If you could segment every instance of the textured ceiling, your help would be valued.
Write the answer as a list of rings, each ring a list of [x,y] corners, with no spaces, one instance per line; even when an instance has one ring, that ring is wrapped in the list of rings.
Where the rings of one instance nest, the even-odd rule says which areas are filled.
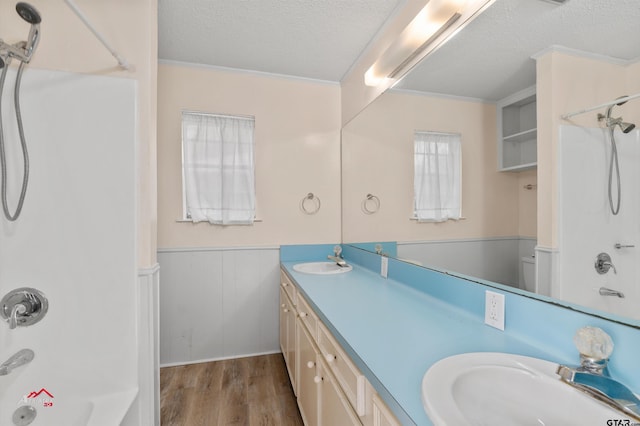
[[[159,0],[159,58],[163,59],[265,72],[339,82],[386,20],[403,0]]]
[[[159,59],[171,60],[333,81],[340,81],[388,18],[405,0],[159,0]],[[396,86],[403,89],[477,98],[494,101],[535,83],[535,62],[530,56],[555,45],[625,60],[640,58],[640,0],[569,0],[561,5],[542,0],[497,0],[494,4],[440,49],[429,56]]]
[[[640,0],[569,0],[561,6],[540,0],[497,0],[494,4],[440,49],[425,59],[398,84],[396,88],[478,98],[494,101],[535,84],[535,62],[530,56],[554,45],[624,60],[640,59]]]

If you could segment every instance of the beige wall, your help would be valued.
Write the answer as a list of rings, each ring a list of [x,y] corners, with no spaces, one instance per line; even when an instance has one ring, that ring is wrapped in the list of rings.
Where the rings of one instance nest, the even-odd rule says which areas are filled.
[[[138,267],[146,267],[156,263],[156,161],[155,157],[156,121],[157,23],[157,0],[76,1],[78,6],[118,53],[134,66],[134,71],[123,71],[117,67],[117,62],[71,10],[62,1],[30,0],[30,4],[37,8],[42,17],[41,38],[30,67],[136,79],[138,86],[138,220]],[[0,36],[5,42],[12,43],[26,39],[30,26],[20,18],[15,11],[16,0],[0,0]]]
[[[158,165],[160,172],[158,179],[158,245],[163,248],[255,246],[306,243],[331,243],[340,241],[340,86],[303,80],[287,79],[252,73],[233,72],[201,67],[167,63],[160,65],[158,76]],[[251,226],[217,226],[206,223],[179,223],[182,212],[181,146],[181,113],[182,109],[224,114],[255,115],[257,216],[261,221]],[[299,208],[300,201],[309,191],[318,196],[323,204],[316,215],[306,215]]]
[[[525,237],[537,238],[537,169],[534,169],[518,173],[518,229],[517,236]],[[534,185],[534,189],[525,189],[526,185]]]
[[[561,119],[562,115],[607,102],[623,95],[637,93],[640,88],[638,75],[639,65],[621,65],[591,58],[577,56],[560,52],[550,52],[537,59],[538,172],[538,244],[543,247],[556,248],[558,243],[557,214],[558,209],[557,196],[557,149],[559,125],[573,124],[591,127],[599,126],[596,116],[599,111],[594,111],[576,116],[568,120]],[[616,110],[628,120],[638,119],[640,110],[636,100],[620,107]]]
[[[412,241],[498,236],[535,235],[535,204],[530,191],[522,193],[520,185],[535,183],[535,171],[521,176],[517,173],[497,172],[496,107],[492,104],[393,92],[382,95],[343,130],[343,238],[346,243],[383,240]],[[413,133],[416,130],[462,133],[463,161],[462,179],[463,215],[467,220],[420,224],[409,219],[413,216]],[[381,207],[377,214],[367,215],[362,212],[360,205],[368,192],[380,197]],[[527,211],[519,212],[523,207]]]

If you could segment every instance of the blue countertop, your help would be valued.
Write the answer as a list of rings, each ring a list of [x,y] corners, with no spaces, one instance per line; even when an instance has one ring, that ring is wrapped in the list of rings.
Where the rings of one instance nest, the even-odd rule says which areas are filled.
[[[352,272],[334,275],[312,275],[299,273],[293,270],[293,265],[300,261],[283,261],[282,265],[290,276],[298,285],[306,299],[400,421],[404,424],[428,425],[432,424],[425,412],[421,400],[421,384],[423,376],[430,366],[442,358],[461,353],[474,352],[504,352],[526,355],[554,361],[549,355],[518,336],[489,327],[475,314],[397,281],[383,278],[377,273],[353,263]]]

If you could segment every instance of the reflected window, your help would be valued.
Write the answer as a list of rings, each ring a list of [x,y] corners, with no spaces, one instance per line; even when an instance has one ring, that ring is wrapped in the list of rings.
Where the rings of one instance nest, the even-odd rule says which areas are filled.
[[[448,220],[457,220],[461,218],[461,134],[415,131],[414,137],[414,215],[418,221],[429,222],[440,222]]]

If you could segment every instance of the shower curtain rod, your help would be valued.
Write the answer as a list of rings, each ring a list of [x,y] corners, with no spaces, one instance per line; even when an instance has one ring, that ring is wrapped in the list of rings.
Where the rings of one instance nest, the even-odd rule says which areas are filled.
[[[574,116],[589,112],[606,107],[630,100],[640,97],[640,92],[638,94],[627,96],[605,103],[585,109],[578,111],[562,115],[561,118],[566,120]]]
[[[104,46],[118,62],[118,65],[123,69],[132,71],[132,67],[127,60],[120,56],[108,43],[101,33],[97,31],[93,25],[89,22],[88,18],[84,14],[72,0],[64,0],[69,7]]]

